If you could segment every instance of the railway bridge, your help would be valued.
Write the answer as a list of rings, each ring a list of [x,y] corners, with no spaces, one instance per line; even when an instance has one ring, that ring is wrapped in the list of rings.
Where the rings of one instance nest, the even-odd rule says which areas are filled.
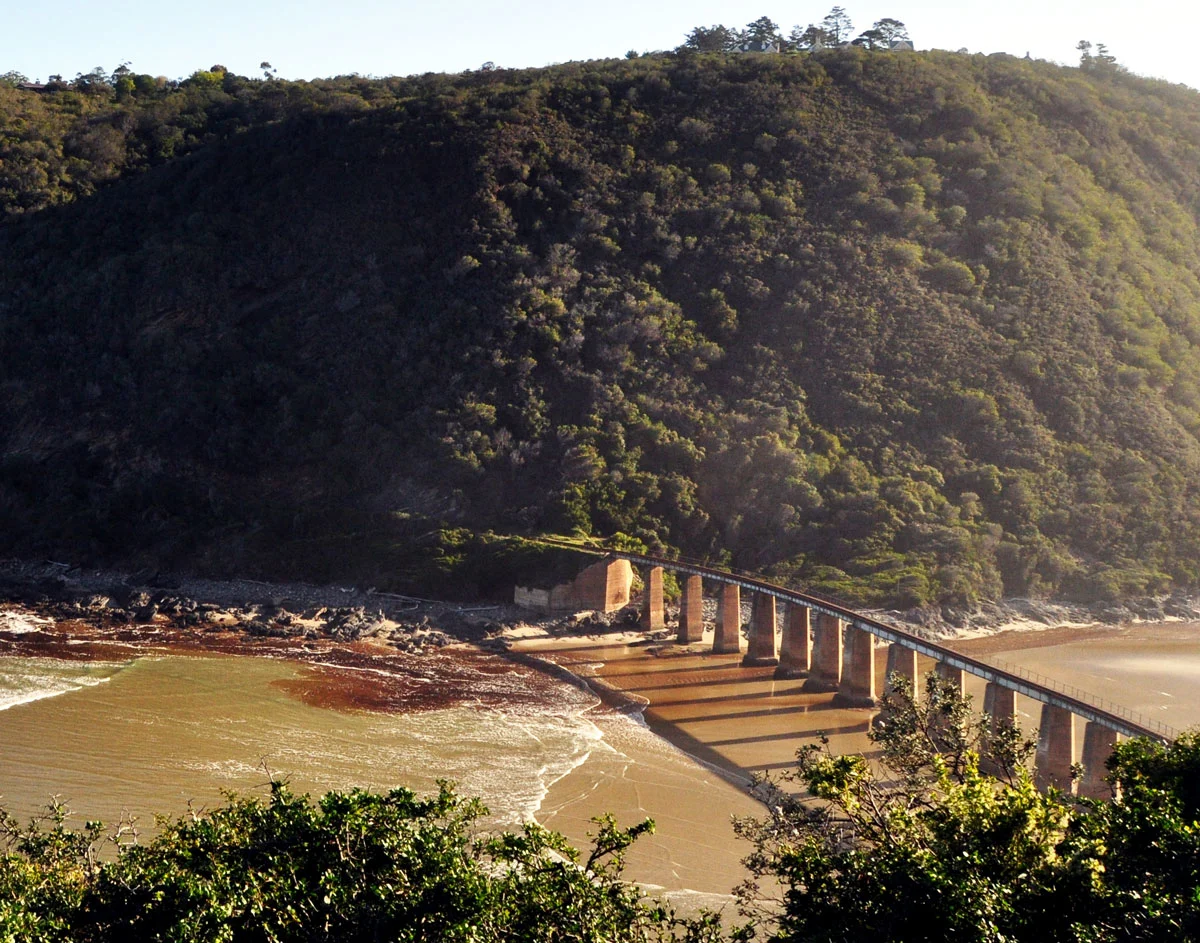
[[[846,706],[876,707],[881,687],[874,658],[877,641],[888,644],[886,679],[897,673],[919,689],[918,656],[934,659],[937,674],[963,688],[968,674],[985,680],[984,708],[994,729],[1016,722],[1016,694],[1041,703],[1035,774],[1039,786],[1069,787],[1076,748],[1074,716],[1085,720],[1082,750],[1083,777],[1078,786],[1080,794],[1103,795],[1105,762],[1119,736],[1146,737],[1166,743],[1175,737],[1172,729],[1121,706],[1079,690],[1015,670],[996,667],[814,593],[794,590],[748,575],[701,564],[645,554],[616,551],[583,550],[594,555],[625,560],[642,571],[644,588],[640,624],[649,631],[665,629],[663,573],[675,573],[683,588],[676,641],[691,645],[703,641],[703,597],[707,588],[718,596],[716,625],[712,643],[713,653],[742,652],[742,593],[750,593],[752,606],[747,648],[741,663],[750,666],[776,665],[776,678],[805,678],[805,691],[834,692],[836,701]]]

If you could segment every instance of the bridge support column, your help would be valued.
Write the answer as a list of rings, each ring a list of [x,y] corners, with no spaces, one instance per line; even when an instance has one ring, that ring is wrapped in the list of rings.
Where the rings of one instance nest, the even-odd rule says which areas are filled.
[[[835,703],[857,707],[875,707],[877,703],[876,696],[876,677],[874,653],[874,637],[870,632],[849,625],[846,630],[846,641],[842,676]]]
[[[885,683],[885,692],[893,691],[892,680],[894,674],[907,680],[914,699],[919,697],[920,680],[918,674],[918,652],[900,643],[889,644]]]
[[[683,592],[681,600],[677,639],[678,644],[688,644],[701,641],[703,633],[703,587],[702,578],[697,575],[689,575],[684,578]]]
[[[1107,772],[1106,762],[1117,742],[1117,732],[1094,721],[1088,721],[1085,726],[1082,761],[1084,768],[1083,776],[1078,785],[1078,794],[1093,798],[1108,798],[1112,796],[1112,785],[1106,782],[1104,778]]]
[[[939,677],[953,683],[960,694],[965,694],[965,676],[966,674],[964,670],[950,665],[943,662],[939,662],[936,668],[936,672]]]
[[[644,580],[642,607],[639,623],[640,627],[648,631],[659,631],[665,627],[663,593],[663,567],[653,566],[646,570]]]
[[[779,679],[789,679],[806,676],[811,668],[812,652],[812,644],[810,628],[811,609],[795,603],[788,603],[786,611],[778,667],[774,676]]]
[[[839,618],[822,613],[818,613],[814,634],[812,668],[804,687],[805,691],[822,692],[837,691],[840,685],[843,659],[843,638],[842,633],[843,623]]]
[[[989,716],[988,739],[997,737],[1006,729],[1013,729],[1016,725],[1015,692],[1011,689],[994,682],[988,682],[985,689],[984,702],[984,713]],[[1001,766],[992,760],[989,754],[981,762],[981,768],[986,772],[995,774],[1001,772]]]
[[[716,654],[741,652],[740,632],[741,622],[740,591],[737,585],[727,583],[722,585],[722,591],[718,609],[716,627],[712,651]]]
[[[749,667],[761,667],[778,665],[776,642],[777,614],[776,597],[763,593],[754,593],[752,599],[752,625],[747,653],[743,659],[742,664]]]
[[[984,712],[989,715],[990,720],[989,725],[990,735],[996,735],[1005,727],[1012,727],[1016,726],[1015,692],[1011,689],[994,682],[988,682],[985,689],[984,702]]]
[[[1075,741],[1073,715],[1069,710],[1045,703],[1042,708],[1035,762],[1035,780],[1039,788],[1045,789],[1053,785],[1064,791],[1070,791],[1072,785],[1071,776],[1071,766],[1074,760]]]

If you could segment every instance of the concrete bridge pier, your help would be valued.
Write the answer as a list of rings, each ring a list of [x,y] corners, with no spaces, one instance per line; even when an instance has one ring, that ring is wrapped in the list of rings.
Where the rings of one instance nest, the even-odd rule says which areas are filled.
[[[939,677],[953,683],[959,694],[965,694],[965,681],[966,673],[963,669],[955,667],[943,662],[939,662],[936,667],[936,672]]]
[[[1004,727],[1015,727],[1017,722],[1015,704],[1015,692],[1011,689],[994,682],[988,682],[985,689],[984,702],[984,712],[990,716],[990,733],[994,735],[999,733]]]
[[[786,610],[778,666],[774,676],[778,679],[790,679],[807,676],[810,670],[812,661],[812,643],[810,626],[811,609],[794,603],[789,603]]]
[[[885,693],[894,690],[892,683],[893,674],[908,680],[914,700],[920,697],[920,681],[918,673],[918,652],[900,643],[893,643],[889,644],[885,681]]]
[[[1071,767],[1074,760],[1075,743],[1073,715],[1069,710],[1049,704],[1043,704],[1035,761],[1035,781],[1040,790],[1055,786],[1064,791],[1070,791],[1072,786]]]
[[[994,682],[988,682],[985,689],[984,702],[984,712],[989,718],[987,738],[991,739],[999,736],[1007,729],[1014,729],[1017,725],[1017,720],[1015,704],[1015,692],[1011,689]],[[985,772],[996,773],[1000,771],[1000,765],[987,758],[980,765]]]
[[[743,657],[742,666],[755,667],[776,666],[779,662],[776,645],[777,609],[775,596],[763,593],[754,593],[752,599],[752,624],[747,654]]]
[[[813,650],[812,667],[808,678],[804,686],[804,691],[821,692],[837,691],[840,687],[843,663],[843,623],[841,619],[819,612],[813,634]]]
[[[712,651],[717,654],[741,652],[741,645],[740,633],[741,625],[740,592],[737,584],[723,583],[718,609],[716,627]]]
[[[649,631],[659,631],[665,628],[663,592],[663,569],[660,565],[647,568],[644,577],[644,583],[641,616],[640,614],[639,625],[642,629]]]
[[[689,575],[685,577],[681,602],[677,638],[679,644],[689,644],[701,641],[703,633],[703,589],[702,578],[697,575]]]
[[[835,703],[855,707],[877,707],[877,692],[873,634],[850,625],[846,630],[846,639],[843,671]]]
[[[1113,786],[1104,779],[1107,772],[1106,763],[1117,742],[1117,732],[1094,721],[1088,721],[1085,726],[1082,762],[1085,771],[1078,785],[1078,795],[1094,798],[1110,798],[1113,793]]]

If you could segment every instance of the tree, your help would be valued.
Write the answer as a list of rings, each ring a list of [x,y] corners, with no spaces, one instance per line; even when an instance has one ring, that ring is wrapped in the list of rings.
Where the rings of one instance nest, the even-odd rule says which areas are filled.
[[[129,61],[121,63],[113,72],[110,80],[119,101],[127,101],[135,91],[136,85],[134,75],[129,67]]]
[[[726,52],[733,51],[738,43],[738,36],[736,31],[719,24],[709,27],[696,27],[689,34],[684,44],[684,48],[698,52]]]
[[[57,805],[47,820],[22,828],[0,812],[0,939],[44,943],[73,941],[178,940],[201,943],[236,940],[270,940],[293,943],[321,940],[576,941],[583,943],[685,939],[699,943],[721,939],[716,919],[678,920],[664,908],[643,903],[640,889],[621,880],[624,855],[633,841],[654,828],[649,820],[624,830],[609,816],[598,817],[593,849],[585,859],[559,835],[530,822],[517,833],[482,834],[479,819],[487,812],[477,800],[461,799],[444,783],[436,796],[422,798],[403,788],[382,795],[358,791],[327,794],[316,802],[273,781],[269,801],[234,797],[210,812],[165,823],[149,844],[119,844],[112,860],[99,863],[94,852],[105,831],[97,822],[77,832],[66,825],[64,809]]]
[[[887,46],[897,42],[912,42],[904,22],[891,18],[883,18],[874,23],[873,30],[878,32]]]
[[[811,24],[802,30],[799,26],[794,27],[789,36],[789,44],[794,48],[806,51],[825,47],[831,44],[830,36],[821,28]]]
[[[767,17],[764,16],[748,24],[743,34],[743,40],[746,48],[758,51],[766,51],[772,48],[777,48],[782,41],[778,25]]]
[[[1106,45],[1099,42],[1096,46],[1096,54],[1093,59],[1093,63],[1098,67],[1104,69],[1112,69],[1116,67],[1117,61],[1115,57],[1110,54]]]
[[[1095,54],[1092,53],[1093,43],[1082,39],[1075,45],[1080,54],[1080,68],[1085,70],[1102,71],[1121,70],[1115,57],[1109,53],[1108,47],[1102,43],[1095,44]]]
[[[74,82],[74,86],[77,90],[92,94],[106,94],[111,88],[109,77],[103,67],[97,66],[88,73],[78,73]]]
[[[869,50],[886,49],[890,47],[880,30],[873,28],[863,32],[863,33],[853,41],[853,45],[862,46]]]
[[[849,16],[843,8],[835,5],[824,18],[822,22],[822,27],[831,44],[840,44],[848,41],[853,29],[853,25]]]

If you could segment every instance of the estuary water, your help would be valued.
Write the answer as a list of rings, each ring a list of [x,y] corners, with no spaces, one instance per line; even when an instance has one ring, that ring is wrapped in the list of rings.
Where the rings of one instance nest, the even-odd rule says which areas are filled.
[[[564,832],[577,847],[587,847],[591,816],[610,811],[625,825],[653,816],[659,830],[637,843],[626,876],[676,897],[676,904],[721,906],[744,875],[729,815],[760,814],[761,806],[723,778],[650,733],[638,714],[609,709],[590,690],[498,655],[452,650],[410,656],[377,649],[311,651],[266,644],[254,655],[191,651],[168,645],[96,645],[77,639],[57,638],[53,657],[35,654],[8,632],[8,652],[0,655],[0,804],[21,820],[42,810],[53,794],[68,803],[78,822],[97,817],[110,824],[132,815],[149,834],[156,814],[175,815],[220,803],[224,791],[263,795],[269,774],[287,779],[294,791],[314,794],[357,787],[383,791],[402,785],[423,794],[436,791],[439,778],[453,781],[462,795],[481,796],[491,812],[485,828],[512,828],[532,819]]]

